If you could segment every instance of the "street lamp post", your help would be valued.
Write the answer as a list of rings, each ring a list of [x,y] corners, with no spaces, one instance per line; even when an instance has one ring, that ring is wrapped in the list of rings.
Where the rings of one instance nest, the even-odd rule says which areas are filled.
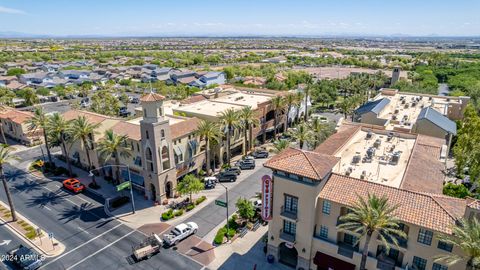
[[[227,229],[227,242],[231,241],[230,240],[229,233],[229,212],[228,208],[229,204],[228,195],[228,188],[224,185],[222,183],[218,182],[221,186],[225,188],[226,192],[226,213]]]
[[[130,192],[132,207],[132,214],[134,214],[136,213],[134,200],[133,193],[133,187],[131,179],[130,169],[128,165],[106,165],[89,171],[89,176],[94,177],[93,171],[108,167],[123,167],[127,168],[128,175],[128,179],[130,184]]]

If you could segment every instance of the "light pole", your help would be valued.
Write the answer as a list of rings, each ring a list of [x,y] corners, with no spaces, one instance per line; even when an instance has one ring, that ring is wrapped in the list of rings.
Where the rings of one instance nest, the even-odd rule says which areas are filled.
[[[228,208],[229,204],[228,197],[228,188],[224,185],[222,183],[218,182],[221,186],[225,188],[226,192],[226,212],[227,228],[227,242],[231,241],[230,240],[229,233],[229,212]]]
[[[133,194],[133,187],[131,179],[130,169],[128,165],[106,165],[89,171],[89,176],[94,177],[93,171],[96,171],[103,168],[110,167],[122,167],[127,168],[128,175],[130,186],[130,193],[132,205],[132,214],[134,214],[136,213],[135,208],[135,206]]]

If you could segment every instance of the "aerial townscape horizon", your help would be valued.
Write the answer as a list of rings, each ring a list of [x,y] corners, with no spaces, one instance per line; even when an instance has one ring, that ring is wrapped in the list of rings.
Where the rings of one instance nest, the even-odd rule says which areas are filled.
[[[246,270],[480,270],[480,16],[480,2],[464,0],[387,1],[373,0],[306,1],[269,0],[219,1],[88,0],[76,1],[40,0],[0,1],[0,269],[79,270],[83,269]]]

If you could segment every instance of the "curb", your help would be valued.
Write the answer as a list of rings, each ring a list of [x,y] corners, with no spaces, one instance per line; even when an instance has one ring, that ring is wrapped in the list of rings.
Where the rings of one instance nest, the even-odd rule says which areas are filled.
[[[45,257],[54,257],[59,255],[63,253],[65,249],[63,245],[59,241],[54,238],[52,240],[59,244],[60,249],[61,248],[63,247],[63,251],[61,253],[54,255],[49,253],[42,248],[36,244],[30,239],[23,235],[20,231],[10,224],[10,221],[7,221],[0,217],[0,220],[4,222],[13,233],[21,238],[33,246],[33,248],[39,251],[45,255]],[[40,229],[43,234],[47,232],[34,224],[24,216],[18,212],[16,212],[19,218],[33,226],[36,229]],[[2,201],[0,201],[0,204],[8,209],[11,209]]]

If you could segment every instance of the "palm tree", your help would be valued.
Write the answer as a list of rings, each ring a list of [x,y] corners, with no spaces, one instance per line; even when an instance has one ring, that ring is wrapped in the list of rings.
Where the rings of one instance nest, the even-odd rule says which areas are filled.
[[[452,227],[452,235],[439,235],[440,240],[446,243],[457,247],[463,251],[462,255],[450,253],[437,256],[436,257],[435,261],[445,261],[449,266],[463,261],[467,261],[467,269],[475,270],[480,269],[480,248],[479,244],[480,234],[480,221],[474,217],[471,219],[461,219],[456,225]]]
[[[92,141],[93,135],[98,132],[94,131],[101,125],[99,123],[93,124],[89,122],[85,116],[80,116],[73,120],[69,132],[73,141],[79,141],[82,143],[86,153],[88,164],[88,170],[92,170],[92,165],[90,155],[90,151],[94,142]]]
[[[45,145],[49,162],[49,164],[53,165],[48,138],[48,127],[49,119],[42,109],[43,108],[39,106],[37,107],[36,107],[34,111],[34,115],[29,119],[27,121],[28,126],[28,130],[35,132],[39,129],[42,129]]]
[[[253,127],[259,125],[259,121],[255,114],[255,111],[249,106],[247,106],[242,109],[239,113],[239,117],[241,125],[244,131],[244,153],[242,154],[246,155],[248,151],[251,151],[253,147]]]
[[[398,238],[406,238],[406,234],[400,229],[399,220],[393,215],[398,206],[393,206],[389,205],[387,197],[382,197],[380,198],[375,195],[368,194],[367,201],[362,197],[358,196],[358,200],[350,209],[349,213],[340,217],[340,223],[337,227],[338,230],[342,232],[352,232],[360,235],[360,239],[365,236],[365,241],[362,252],[362,257],[360,265],[360,270],[365,270],[368,253],[369,244],[374,233],[378,233],[379,237],[388,252],[392,242],[394,246],[398,246]]]
[[[331,123],[323,123],[319,120],[321,119],[317,117],[315,119],[314,117],[312,121],[309,125],[313,133],[312,139],[313,147],[314,149],[326,139],[334,132],[334,125]]]
[[[279,153],[285,149],[289,147],[290,143],[290,141],[283,139],[282,139],[275,141],[273,144],[276,153]]]
[[[30,88],[26,88],[24,91],[23,97],[25,100],[24,102],[26,106],[30,106],[39,103],[39,100],[37,95],[34,90]]]
[[[199,137],[200,135],[201,140],[205,140],[206,143],[205,152],[206,169],[207,175],[210,175],[210,149],[211,143],[215,141],[217,142],[221,139],[222,133],[218,125],[218,124],[209,121],[203,120],[199,123],[199,124],[197,128],[196,133]]]
[[[297,123],[300,122],[300,113],[301,105],[303,101],[305,96],[304,93],[299,91],[295,95],[296,102],[295,102],[297,107],[296,114],[296,118],[295,120]],[[306,111],[305,112],[306,114]]]
[[[234,108],[230,108],[223,112],[222,111],[220,118],[222,125],[225,129],[227,133],[226,140],[227,138],[227,164],[230,164],[231,156],[231,151],[230,147],[231,143],[231,136],[234,131],[239,125],[240,124],[238,112],[233,109]]]
[[[10,209],[12,217],[12,221],[17,221],[16,213],[12,198],[9,187],[4,174],[3,167],[4,164],[8,164],[11,160],[19,159],[17,157],[11,153],[12,149],[12,148],[6,145],[0,145],[0,176],[2,179],[2,181],[7,199]]]
[[[98,146],[98,152],[101,158],[106,162],[114,156],[116,168],[116,180],[118,184],[120,181],[120,156],[127,158],[131,156],[131,150],[127,146],[127,142],[128,136],[124,135],[117,135],[110,129],[105,132],[104,138],[99,141]]]
[[[297,126],[295,131],[293,132],[292,133],[292,137],[297,141],[298,141],[300,150],[301,149],[303,149],[304,144],[309,142],[312,140],[313,134],[310,128],[306,123],[302,122]]]
[[[48,120],[47,126],[48,134],[51,138],[49,139],[55,144],[61,146],[65,154],[66,161],[69,173],[69,176],[72,176],[73,174],[67,147],[67,143],[71,141],[70,138],[71,138],[69,133],[70,129],[71,122],[70,120],[66,120],[63,116],[58,113],[54,113]]]
[[[276,139],[277,135],[278,118],[279,112],[281,112],[285,107],[285,101],[283,97],[278,95],[272,98],[272,108],[274,112],[274,139]]]
[[[296,105],[297,99],[295,95],[290,93],[291,94],[286,95],[285,99],[285,103],[287,108],[287,112],[285,122],[284,131],[285,133],[288,129],[288,120],[292,107]]]

